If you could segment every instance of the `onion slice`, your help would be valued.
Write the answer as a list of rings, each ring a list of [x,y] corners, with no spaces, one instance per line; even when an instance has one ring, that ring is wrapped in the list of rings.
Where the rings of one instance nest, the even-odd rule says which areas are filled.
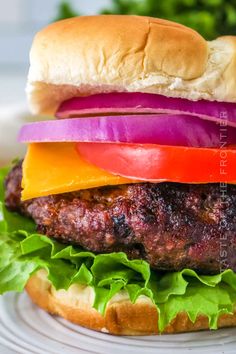
[[[153,114],[160,113],[185,114],[197,116],[208,120],[217,121],[226,120],[230,126],[236,126],[236,103],[229,103],[203,100],[195,101],[191,101],[186,99],[166,97],[161,95],[142,93],[122,93],[116,92],[112,93],[99,94],[83,97],[75,97],[63,102],[60,106],[56,114],[56,117],[61,118],[66,118],[84,116],[100,115],[119,114]]]
[[[225,140],[221,141],[221,127],[215,123],[192,116],[184,115],[169,115],[151,115],[115,116],[56,120],[39,122],[27,124],[22,127],[19,136],[19,141],[26,143],[49,142],[117,142],[130,143],[170,145],[196,147],[218,147],[223,143],[228,145],[232,144],[236,144],[236,129],[231,127],[227,127],[227,135],[223,135]]]

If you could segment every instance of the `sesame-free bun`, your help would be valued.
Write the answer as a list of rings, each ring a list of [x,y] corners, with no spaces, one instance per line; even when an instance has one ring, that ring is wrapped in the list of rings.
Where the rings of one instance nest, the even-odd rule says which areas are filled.
[[[92,287],[81,285],[72,285],[67,291],[63,290],[56,291],[48,279],[45,271],[41,270],[32,276],[27,284],[26,289],[33,302],[51,314],[58,315],[72,322],[94,330],[117,335],[145,335],[158,334],[158,316],[156,308],[153,304],[150,299],[145,296],[140,296],[135,304],[131,303],[127,294],[125,291],[121,291],[109,301],[106,312],[104,317],[96,310],[92,306],[94,299],[94,293]],[[173,333],[188,332],[209,329],[208,317],[202,315],[198,316],[193,324],[185,313],[180,313],[166,328],[164,333]],[[227,327],[236,326],[236,313],[232,315],[220,315],[218,322],[218,327]]]
[[[192,100],[204,99],[222,101],[236,102],[236,37],[231,36],[222,37],[210,42],[205,41],[198,33],[191,29],[179,24],[165,20],[147,17],[116,15],[101,15],[99,16],[82,16],[53,23],[39,32],[34,39],[30,55],[30,68],[28,78],[27,91],[30,105],[33,113],[54,114],[59,104],[66,99],[76,96],[105,92],[118,91],[159,93],[168,96],[186,98]]]

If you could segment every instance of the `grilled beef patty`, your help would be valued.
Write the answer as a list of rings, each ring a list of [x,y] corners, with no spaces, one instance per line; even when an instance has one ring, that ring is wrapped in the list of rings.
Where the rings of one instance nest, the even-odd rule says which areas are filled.
[[[217,273],[223,269],[230,268],[236,271],[236,185],[227,185],[227,196],[219,184],[190,184],[168,183],[144,183],[98,188],[39,198],[21,202],[20,197],[21,190],[22,168],[21,163],[12,169],[6,180],[6,205],[9,210],[18,212],[32,218],[36,222],[38,231],[65,243],[78,245],[88,250],[100,253],[123,251],[131,258],[139,258],[148,261],[152,268],[159,270],[176,271],[185,268],[190,268],[202,273],[210,274]]]

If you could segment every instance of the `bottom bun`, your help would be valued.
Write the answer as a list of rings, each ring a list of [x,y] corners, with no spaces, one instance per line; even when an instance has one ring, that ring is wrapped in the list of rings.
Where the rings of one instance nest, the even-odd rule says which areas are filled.
[[[94,299],[94,292],[92,287],[74,284],[67,291],[63,290],[56,290],[47,278],[47,273],[42,269],[30,278],[26,286],[26,290],[34,303],[51,314],[60,316],[76,324],[101,332],[119,335],[145,335],[158,334],[158,314],[156,308],[153,304],[150,299],[145,296],[140,296],[135,304],[130,303],[127,292],[123,291],[113,297],[108,304],[104,317],[96,310],[92,306]],[[165,328],[164,333],[175,333],[195,331],[209,329],[208,318],[201,314],[193,324],[185,313],[181,313]],[[220,315],[218,322],[218,327],[227,327],[236,326],[236,313],[232,315]]]

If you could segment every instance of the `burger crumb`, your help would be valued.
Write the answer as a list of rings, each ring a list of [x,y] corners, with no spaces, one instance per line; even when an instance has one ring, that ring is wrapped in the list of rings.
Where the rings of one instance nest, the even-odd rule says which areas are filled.
[[[105,327],[104,326],[101,330],[101,332],[105,333],[109,333],[109,330]]]

